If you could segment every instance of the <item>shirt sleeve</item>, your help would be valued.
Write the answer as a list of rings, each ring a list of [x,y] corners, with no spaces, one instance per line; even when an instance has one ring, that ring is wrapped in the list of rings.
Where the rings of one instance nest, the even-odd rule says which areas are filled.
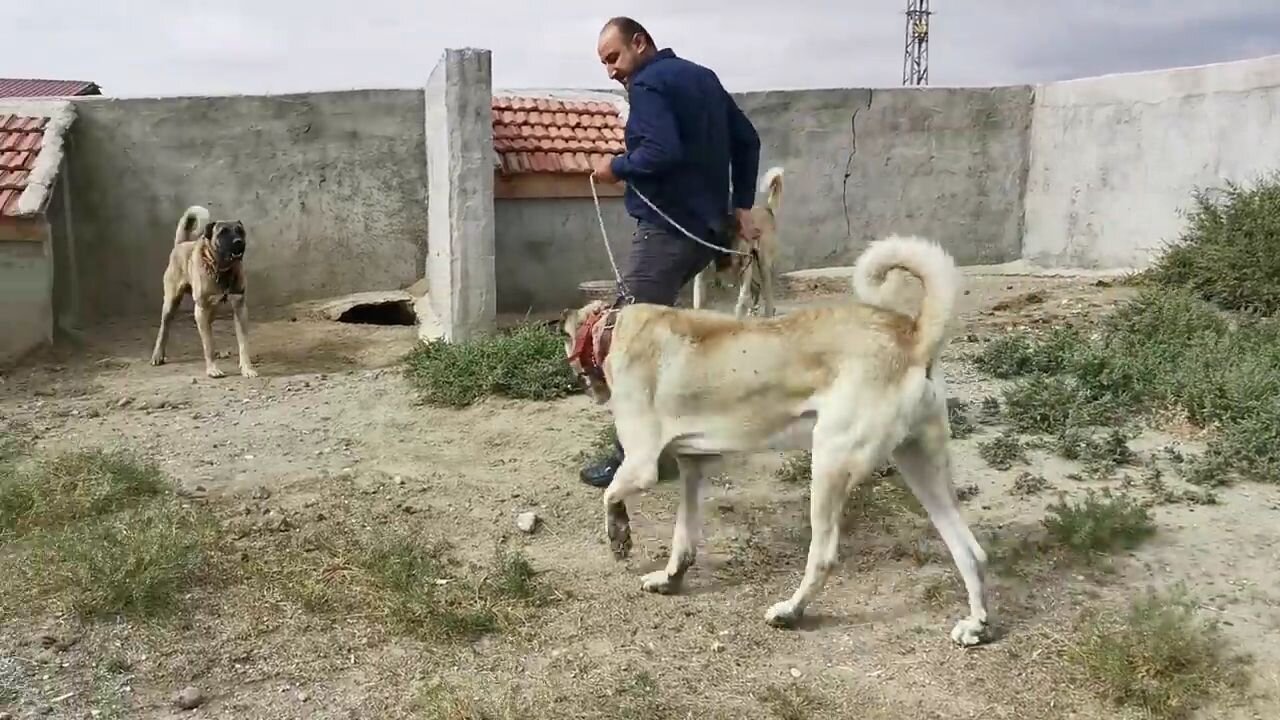
[[[758,133],[751,122],[729,94],[725,91],[729,115],[728,124],[730,139],[732,194],[732,201],[735,209],[751,209],[754,204],[756,189],[756,176],[759,169],[760,149],[761,145]]]
[[[683,149],[674,115],[668,103],[656,89],[642,84],[633,85],[629,100],[629,130],[640,139],[636,148],[613,159],[611,166],[614,175],[623,180],[639,177],[652,176],[663,172],[680,161],[683,156]]]

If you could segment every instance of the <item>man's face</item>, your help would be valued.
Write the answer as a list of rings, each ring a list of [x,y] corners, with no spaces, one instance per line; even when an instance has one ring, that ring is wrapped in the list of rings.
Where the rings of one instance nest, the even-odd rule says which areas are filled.
[[[609,78],[625,86],[629,78],[638,66],[647,47],[647,39],[641,34],[628,38],[621,33],[617,27],[609,26],[601,34],[598,45],[598,53],[601,63],[605,65]]]

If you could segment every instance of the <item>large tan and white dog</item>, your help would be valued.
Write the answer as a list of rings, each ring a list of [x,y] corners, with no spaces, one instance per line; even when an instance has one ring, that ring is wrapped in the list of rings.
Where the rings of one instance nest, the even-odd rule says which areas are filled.
[[[984,575],[987,556],[961,515],[953,486],[945,392],[939,359],[944,348],[961,277],[950,255],[937,244],[920,238],[891,236],[871,244],[855,263],[853,285],[860,302],[798,310],[775,318],[738,318],[708,311],[635,304],[615,309],[599,301],[565,313],[561,324],[570,361],[597,402],[610,405],[625,458],[604,495],[606,529],[615,557],[627,557],[631,543],[626,499],[656,485],[658,455],[667,448],[678,457],[683,492],[677,512],[671,554],[665,569],[644,576],[643,589],[664,593],[676,590],[695,558],[699,532],[700,486],[707,464],[726,453],[812,448],[811,539],[804,578],[791,597],[772,606],[764,617],[773,626],[792,627],[819,594],[835,564],[843,504],[853,484],[865,481],[884,460],[891,458],[945,542],[967,588],[970,613],[953,628],[950,638],[964,646],[980,643],[987,637],[988,615]],[[922,282],[923,294],[915,317],[899,311],[906,285],[892,281],[913,275]]]
[[[216,306],[225,302],[231,305],[238,348],[240,372],[245,378],[259,375],[251,362],[248,340],[248,322],[246,302],[246,280],[243,262],[248,235],[241,220],[210,221],[210,212],[202,206],[191,206],[182,215],[175,230],[174,243],[163,277],[163,307],[151,361],[152,366],[164,364],[170,327],[184,295],[190,294],[194,304],[194,314],[202,346],[206,374],[212,378],[222,378],[225,373],[217,367],[213,345],[212,321]]]
[[[762,315],[772,317],[775,313],[773,274],[778,242],[777,214],[781,204],[784,169],[778,165],[767,170],[760,180],[760,191],[767,193],[764,206],[756,205],[751,212],[752,218],[760,232],[760,237],[752,241],[734,231],[732,248],[736,253],[719,253],[715,262],[702,270],[695,277],[693,285],[693,308],[700,309],[706,305],[707,284],[716,277],[732,277],[739,292],[733,315],[740,318],[747,314],[749,307],[754,307],[762,303]]]

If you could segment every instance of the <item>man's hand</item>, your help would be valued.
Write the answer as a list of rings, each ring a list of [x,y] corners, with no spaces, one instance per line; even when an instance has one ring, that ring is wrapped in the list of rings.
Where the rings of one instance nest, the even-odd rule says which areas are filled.
[[[614,175],[611,164],[615,156],[603,156],[595,162],[592,176],[597,182],[604,183],[614,183],[618,182],[618,178]]]
[[[761,230],[755,224],[752,217],[751,211],[747,209],[735,209],[735,215],[738,225],[740,236],[751,241],[758,240],[761,235]]]

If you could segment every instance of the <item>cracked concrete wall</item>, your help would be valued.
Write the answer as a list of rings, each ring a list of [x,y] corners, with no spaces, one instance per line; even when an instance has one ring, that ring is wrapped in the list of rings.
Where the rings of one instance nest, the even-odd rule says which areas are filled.
[[[188,205],[205,204],[216,218],[240,218],[249,230],[247,264],[251,303],[260,318],[271,306],[354,291],[403,287],[419,277],[426,253],[427,200],[422,90],[362,90],[358,91],[256,97],[250,96],[143,99],[77,99],[78,118],[71,133],[72,229],[76,244],[81,310],[86,319],[156,314],[161,304],[161,279],[178,219]]]
[[[962,265],[1015,261],[1021,255],[1022,197],[1027,171],[1032,92],[1029,86],[997,88],[859,89],[752,92],[735,96],[762,136],[761,171],[780,163],[786,170],[780,220],[782,231],[779,271],[850,264],[869,242],[891,233],[921,234],[943,243]]]
[[[1248,184],[1280,168],[1280,139],[1275,120],[1280,111],[1280,55],[1236,62],[1084,79],[1038,87],[1031,141],[1031,172],[1027,189],[1025,259],[1040,266],[1098,269],[1142,269],[1182,232],[1195,187],[1222,187],[1226,181]]]

